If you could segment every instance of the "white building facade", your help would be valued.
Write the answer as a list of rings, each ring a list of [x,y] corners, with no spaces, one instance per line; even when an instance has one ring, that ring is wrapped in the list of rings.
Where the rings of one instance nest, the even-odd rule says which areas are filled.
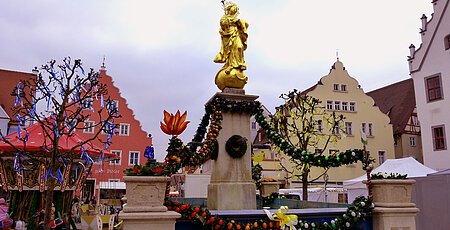
[[[425,15],[421,16],[422,24],[421,32],[422,44],[416,49],[413,44],[410,47],[409,66],[410,74],[414,81],[415,95],[416,99],[418,116],[421,126],[424,163],[427,166],[437,170],[450,168],[450,151],[449,147],[450,139],[450,36],[450,13],[449,6],[450,0],[432,0],[434,11],[432,18],[428,20]]]

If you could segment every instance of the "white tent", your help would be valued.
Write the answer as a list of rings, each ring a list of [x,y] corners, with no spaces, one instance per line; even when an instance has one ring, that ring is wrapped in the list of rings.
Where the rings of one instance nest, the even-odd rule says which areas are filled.
[[[396,159],[389,159],[379,166],[372,171],[372,174],[379,173],[384,173],[391,174],[389,173],[407,174],[408,178],[420,177],[424,177],[431,173],[435,173],[436,171],[432,169],[425,166],[411,157]],[[357,197],[362,195],[367,196],[368,194],[366,185],[362,181],[367,179],[366,175],[364,175],[353,179],[347,180],[343,182],[343,188],[347,190],[348,198],[348,202],[351,203]]]

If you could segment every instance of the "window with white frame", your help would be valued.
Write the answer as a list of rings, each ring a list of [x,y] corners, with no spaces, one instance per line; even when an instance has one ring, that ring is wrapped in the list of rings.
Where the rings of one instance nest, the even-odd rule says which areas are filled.
[[[317,120],[317,131],[321,133],[323,132],[323,124],[322,120]]]
[[[119,101],[117,100],[109,100],[111,101],[107,101],[106,106],[106,108],[110,113],[114,113],[118,111]]]
[[[438,100],[443,99],[443,93],[441,75],[439,74],[427,78],[425,79],[427,96],[427,102],[430,102]]]
[[[444,125],[440,125],[438,126],[433,126],[432,128],[433,144],[434,150],[446,150],[446,146],[445,135]]]
[[[333,90],[335,91],[339,91],[339,84],[333,84]]]
[[[93,99],[91,98],[84,98],[86,99],[82,100],[82,108],[85,109],[93,110]]]
[[[408,138],[410,139],[410,146],[412,147],[416,147],[416,137],[412,137]]]
[[[340,110],[341,102],[339,101],[335,101],[334,104],[334,109],[338,111]]]
[[[85,120],[84,125],[83,133],[94,133],[94,125],[95,125],[94,121],[86,121]]]
[[[372,123],[368,123],[368,134],[367,132],[368,136],[374,136],[373,125]]]
[[[345,122],[345,131],[346,135],[353,135],[352,124],[352,122]]]
[[[130,151],[129,154],[129,165],[134,165],[139,164],[139,158],[140,152],[138,151]]]
[[[129,136],[130,130],[130,124],[120,123],[120,128],[119,135],[124,136]]]
[[[122,153],[122,151],[120,150],[112,150],[110,151],[111,153],[116,155],[118,159],[110,161],[110,165],[121,165]]]
[[[340,127],[337,123],[333,128],[332,133],[334,135],[340,135]]]
[[[444,42],[445,50],[446,50],[450,49],[450,35],[448,35],[444,38]]]
[[[385,153],[385,151],[380,151],[382,150],[378,151],[378,157],[379,163],[380,165],[385,162],[386,158]]]
[[[342,109],[343,111],[347,111],[348,109],[348,102],[342,102]]]
[[[361,123],[361,131],[365,134],[367,134],[366,129],[366,123]]]
[[[333,110],[333,101],[327,101],[327,109],[329,110]]]
[[[356,110],[356,103],[354,102],[349,102],[349,110],[353,112],[357,111]]]
[[[256,121],[252,121],[254,122],[251,122],[251,129],[256,130],[257,125],[256,127]]]
[[[341,84],[341,91],[343,92],[347,92],[347,85],[343,84]]]

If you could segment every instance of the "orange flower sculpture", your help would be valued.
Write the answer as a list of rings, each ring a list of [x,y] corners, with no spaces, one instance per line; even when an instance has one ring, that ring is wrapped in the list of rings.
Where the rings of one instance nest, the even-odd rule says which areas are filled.
[[[169,135],[176,136],[180,135],[187,127],[189,123],[189,121],[185,121],[187,116],[187,112],[186,111],[181,115],[180,116],[180,111],[178,110],[175,115],[171,114],[164,110],[164,123],[160,121],[160,127],[163,132]]]

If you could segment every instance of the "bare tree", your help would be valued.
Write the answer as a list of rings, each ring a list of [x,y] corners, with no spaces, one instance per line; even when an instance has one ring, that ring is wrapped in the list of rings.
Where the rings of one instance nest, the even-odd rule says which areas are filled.
[[[68,56],[61,64],[57,64],[55,60],[52,60],[38,70],[36,79],[20,82],[12,94],[16,98],[14,111],[19,121],[19,128],[26,122],[37,123],[42,127],[44,139],[42,150],[48,153],[47,157],[39,157],[14,143],[9,142],[2,134],[3,141],[14,147],[20,156],[30,158],[46,165],[46,169],[53,175],[57,175],[61,163],[70,164],[83,160],[86,165],[86,174],[94,162],[84,150],[80,157],[75,157],[70,152],[80,152],[80,149],[86,149],[93,148],[93,140],[99,140],[102,145],[101,149],[96,150],[102,153],[111,143],[111,139],[117,127],[113,120],[120,117],[113,101],[108,98],[106,85],[99,82],[99,73],[91,69],[87,72],[83,69],[81,60],[71,60]],[[68,151],[62,151],[58,146],[61,139],[72,137],[77,129],[91,128],[85,126],[84,121],[88,120],[92,116],[98,116],[102,122],[92,125],[96,131],[92,137],[79,142]],[[46,179],[45,194],[45,229],[50,229],[51,212],[55,187],[63,182],[49,175]],[[94,99],[100,100],[104,107],[95,113],[86,110]],[[19,139],[26,143],[29,133],[21,136],[19,131]],[[100,132],[106,133],[106,137],[99,137]]]
[[[343,134],[343,124],[344,116],[333,113],[327,113],[326,109],[319,100],[295,90],[287,94],[283,94],[279,97],[284,100],[284,104],[276,108],[276,112],[272,117],[272,121],[277,131],[293,146],[299,149],[304,153],[308,152],[313,152],[317,155],[323,155],[329,144],[340,139]],[[283,169],[287,171],[289,176],[288,178],[297,177],[302,181],[302,192],[303,200],[308,200],[308,183],[316,180],[326,173],[329,168],[325,168],[324,173],[318,177],[311,180],[308,180],[311,165],[306,161],[305,157],[309,157],[304,154],[291,154],[290,159],[294,166],[294,170],[287,169],[285,165],[282,165]]]

